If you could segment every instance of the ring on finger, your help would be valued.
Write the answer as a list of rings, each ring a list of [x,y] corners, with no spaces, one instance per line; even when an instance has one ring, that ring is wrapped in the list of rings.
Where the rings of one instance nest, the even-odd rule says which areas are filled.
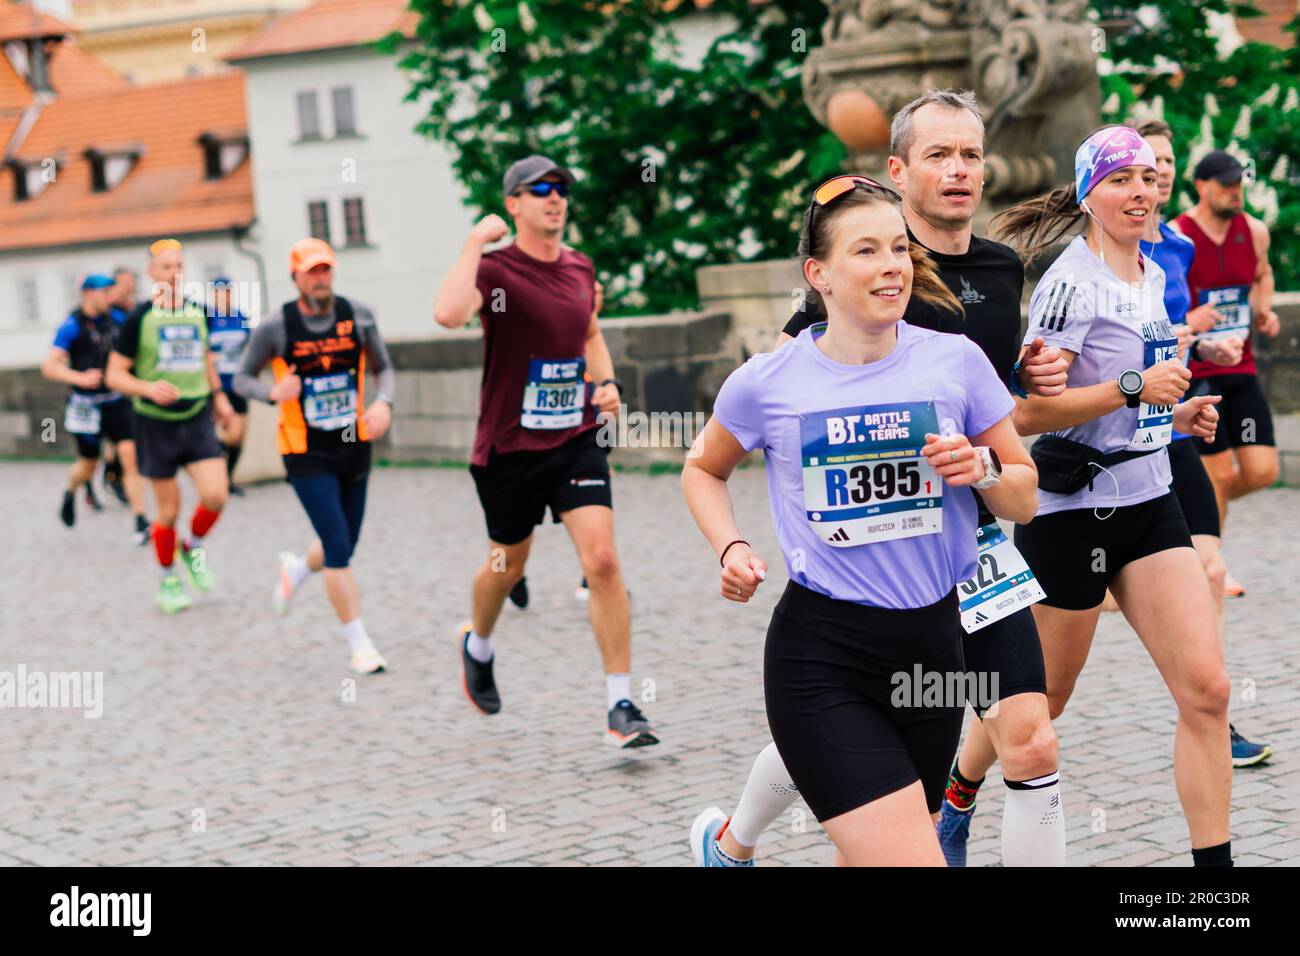
[[[957,450],[953,449],[950,453],[950,461],[955,462],[957,459]]]

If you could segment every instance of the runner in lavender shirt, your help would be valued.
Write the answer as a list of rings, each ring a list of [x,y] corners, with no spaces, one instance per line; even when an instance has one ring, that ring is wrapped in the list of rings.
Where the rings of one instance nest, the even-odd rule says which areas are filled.
[[[1214,440],[1217,396],[1195,396],[1179,404],[1191,376],[1177,356],[1175,338],[1164,310],[1164,272],[1140,252],[1139,243],[1158,210],[1157,162],[1151,146],[1133,128],[1108,126],[1089,137],[1076,152],[1075,183],[1013,207],[993,219],[992,231],[1031,258],[1085,220],[1088,227],[1047,271],[1030,301],[1030,337],[1041,336],[1070,362],[1068,389],[1056,397],[1031,396],[1016,407],[1016,428],[1024,435],[1055,433],[1107,453],[1127,450],[1152,452],[1096,474],[1093,484],[1069,495],[1041,494],[1037,518],[1016,528],[1015,543],[1047,594],[1032,608],[1042,642],[1052,718],[1061,714],[1086,661],[1108,586],[1155,662],[1179,707],[1174,761],[1177,792],[1187,819],[1195,865],[1232,865],[1229,832],[1230,774],[1227,711],[1230,688],[1215,627],[1212,600],[1177,499],[1169,490],[1168,446],[1173,428]]]
[[[766,457],[773,521],[791,579],[766,632],[764,676],[767,713],[775,744],[796,785],[849,865],[944,865],[933,826],[961,726],[964,699],[922,700],[898,690],[915,674],[964,675],[956,585],[974,570],[976,509],[969,487],[976,486],[994,515],[1028,521],[1036,506],[1035,471],[1010,422],[1011,399],[979,348],[964,338],[917,329],[900,322],[911,293],[946,302],[953,298],[923,251],[909,244],[896,193],[859,177],[837,177],[815,191],[801,241],[806,277],[829,318],[775,354],[757,356],[729,377],[683,471],[683,489],[692,514],[720,560],[722,596],[744,604],[767,575],[767,565],[740,536],[726,482],[747,451],[762,447]]]

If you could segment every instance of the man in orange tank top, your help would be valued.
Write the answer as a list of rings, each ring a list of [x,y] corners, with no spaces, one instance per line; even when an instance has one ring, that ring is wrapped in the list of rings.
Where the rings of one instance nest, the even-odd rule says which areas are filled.
[[[1275,483],[1278,475],[1278,458],[1270,409],[1257,375],[1251,340],[1253,331],[1273,338],[1279,334],[1280,322],[1272,307],[1275,280],[1268,258],[1270,239],[1266,225],[1243,211],[1243,166],[1225,151],[1213,151],[1200,160],[1193,174],[1200,202],[1175,220],[1175,228],[1194,242],[1196,253],[1187,277],[1194,305],[1212,305],[1213,311],[1188,320],[1199,340],[1241,344],[1241,360],[1230,366],[1194,359],[1188,363],[1195,379],[1190,394],[1220,394],[1220,426],[1213,444],[1196,439],[1204,464],[1214,484],[1223,526],[1230,501]],[[1228,596],[1244,596],[1244,588],[1229,575],[1224,590]]]

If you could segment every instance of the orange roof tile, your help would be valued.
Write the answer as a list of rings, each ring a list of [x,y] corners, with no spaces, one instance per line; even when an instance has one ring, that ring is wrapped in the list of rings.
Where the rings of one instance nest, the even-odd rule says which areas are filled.
[[[125,88],[98,95],[54,100],[46,106],[18,152],[18,158],[34,163],[51,156],[61,161],[56,180],[32,200],[15,203],[11,169],[0,170],[0,249],[43,247],[111,239],[143,239],[223,230],[250,224],[254,216],[250,163],[245,161],[232,175],[217,181],[205,180],[204,153],[197,140],[206,130],[246,128],[244,76],[235,71],[171,83]],[[87,147],[108,148],[126,143],[141,145],[144,154],[121,183],[107,192],[93,193]]]
[[[17,0],[0,0],[0,42],[23,38],[54,36],[64,36],[73,32],[73,28],[60,20],[36,10],[28,3]]]
[[[50,78],[57,95],[61,97],[76,97],[97,94],[129,86],[129,82],[104,62],[77,45],[70,37],[57,45],[51,59]]]
[[[407,9],[407,0],[319,0],[306,8],[272,20],[262,31],[226,55],[229,61],[359,46],[379,39],[394,31],[413,37],[419,14]]]

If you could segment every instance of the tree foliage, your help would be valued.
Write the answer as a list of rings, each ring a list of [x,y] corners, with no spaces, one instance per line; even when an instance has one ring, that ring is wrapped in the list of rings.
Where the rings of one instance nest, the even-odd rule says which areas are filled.
[[[694,63],[673,37],[699,35],[701,19],[689,3],[621,2],[588,3],[581,0],[413,0],[420,17],[415,47],[407,47],[401,65],[414,76],[410,97],[428,106],[423,131],[450,146],[456,175],[467,190],[470,205],[483,212],[502,212],[501,177],[509,162],[536,151],[575,171],[568,241],[592,257],[606,290],[607,311],[657,312],[696,304],[695,272],[702,265],[792,256],[809,183],[838,172],[844,148],[812,118],[802,98],[800,69],[807,50],[817,46],[827,10],[821,0],[783,0],[759,6],[747,0],[717,0],[708,9],[724,31]]]
[[[1107,121],[1161,117],[1172,127],[1179,174],[1169,214],[1177,213],[1197,201],[1190,175],[1197,160],[1211,149],[1227,149],[1253,169],[1255,181],[1246,188],[1247,209],[1268,223],[1273,237],[1271,256],[1279,289],[1300,289],[1300,49],[1248,42],[1220,57],[1220,34],[1212,28],[1207,13],[1258,16],[1254,7],[1225,0],[1145,0],[1141,3],[1093,0],[1093,8],[1102,20],[1132,18],[1136,25],[1114,39],[1106,53],[1115,70],[1102,78]],[[1293,37],[1300,33],[1299,16],[1288,25]]]

